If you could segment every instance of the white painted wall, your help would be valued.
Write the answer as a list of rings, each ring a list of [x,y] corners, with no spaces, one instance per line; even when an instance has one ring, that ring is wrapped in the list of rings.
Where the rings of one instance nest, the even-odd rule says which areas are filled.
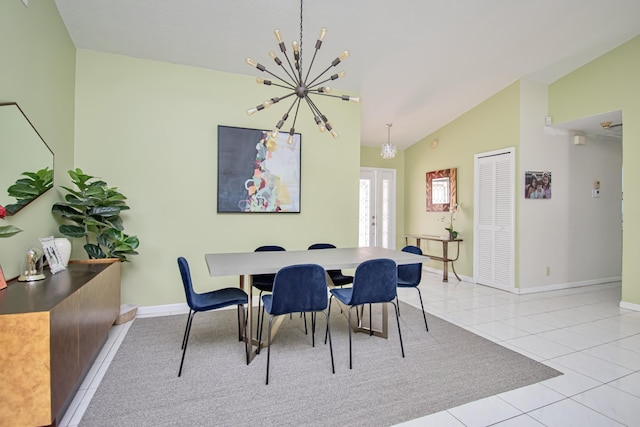
[[[547,114],[547,85],[535,82],[521,81],[521,139],[518,170],[519,242],[519,283],[521,291],[526,292],[540,288],[551,289],[600,282],[621,277],[621,187],[622,151],[621,142],[587,136],[585,145],[579,146],[573,145],[573,134],[563,134],[544,126],[544,119]],[[524,174],[526,170],[552,171],[552,198],[548,200],[534,200],[524,199]],[[598,200],[590,197],[594,180],[599,180],[602,187],[601,196]]]

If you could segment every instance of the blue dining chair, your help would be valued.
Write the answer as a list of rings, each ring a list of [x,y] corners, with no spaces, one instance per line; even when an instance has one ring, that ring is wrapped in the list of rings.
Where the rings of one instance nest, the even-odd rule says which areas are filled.
[[[269,384],[269,375],[272,321],[277,316],[295,313],[312,313],[312,346],[315,347],[315,314],[319,312],[324,314],[326,318],[332,369],[332,373],[335,373],[335,369],[331,338],[329,316],[325,311],[328,305],[327,282],[325,269],[321,266],[316,264],[299,264],[281,268],[275,276],[272,294],[262,296],[264,310],[270,315],[268,333],[266,383]]]
[[[182,371],[190,332],[194,316],[197,312],[201,312],[219,309],[237,304],[238,316],[238,328],[239,340],[245,340],[245,352],[247,359],[247,364],[249,363],[248,354],[247,340],[243,338],[246,334],[246,326],[245,315],[243,305],[248,304],[248,294],[241,289],[237,288],[227,288],[211,291],[204,293],[196,293],[194,290],[189,266],[187,260],[183,257],[179,257],[177,260],[185,292],[187,303],[190,308],[182,344],[183,351],[178,376],[180,378]]]
[[[352,368],[352,339],[351,312],[354,307],[366,304],[390,303],[394,306],[395,310],[402,356],[404,358],[404,351],[399,320],[399,314],[398,307],[395,301],[397,296],[397,269],[396,264],[393,260],[385,258],[363,261],[356,269],[353,282],[353,286],[348,288],[336,288],[330,289],[331,297],[329,301],[329,307],[328,311],[330,316],[331,304],[333,296],[343,304],[349,307],[348,315],[349,329],[349,364],[351,370]]]
[[[258,320],[256,330],[256,335],[260,338],[261,324],[264,319],[264,315],[261,309],[261,298],[264,292],[272,292],[275,274],[259,274],[257,275],[251,275],[251,286],[259,290],[258,309]],[[266,246],[261,246],[255,249],[254,252],[279,251],[285,251],[285,248],[275,245],[264,245]],[[259,345],[257,352],[259,354],[260,347]],[[260,316],[261,312],[263,316]]]
[[[399,265],[397,269],[398,279],[397,286],[400,288],[413,288],[417,290],[419,297],[426,329],[428,332],[428,326],[425,312],[420,290],[418,286],[421,282],[422,268],[422,263],[415,263],[417,264]],[[419,255],[423,254],[419,247],[410,245],[404,247],[402,251]],[[398,312],[399,310],[399,304],[396,296],[396,303],[398,303]]]
[[[345,285],[353,283],[353,276],[348,275],[344,275],[341,270],[327,270],[327,272],[335,286],[339,286],[341,287]],[[336,246],[332,244],[326,243],[317,243],[309,246],[308,249],[310,250],[323,249],[336,248]]]

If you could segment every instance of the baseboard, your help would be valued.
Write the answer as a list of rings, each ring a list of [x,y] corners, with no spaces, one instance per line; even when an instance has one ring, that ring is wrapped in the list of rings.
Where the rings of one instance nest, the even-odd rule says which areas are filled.
[[[524,288],[518,288],[515,293],[522,294],[527,294],[543,292],[560,290],[573,288],[580,287],[589,286],[621,281],[621,276],[616,276],[618,277],[613,277],[596,279],[574,282],[561,283],[557,284]]]
[[[621,301],[619,306],[622,308],[640,312],[640,304],[636,304],[627,302]]]

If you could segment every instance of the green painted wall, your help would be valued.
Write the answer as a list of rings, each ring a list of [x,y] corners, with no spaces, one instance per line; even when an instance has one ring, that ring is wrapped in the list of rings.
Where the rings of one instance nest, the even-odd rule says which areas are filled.
[[[243,76],[79,49],[77,54],[76,118],[76,165],[89,174],[99,176],[126,195],[131,209],[124,216],[125,231],[140,236],[140,254],[123,266],[122,298],[124,302],[151,305],[184,302],[184,295],[176,262],[177,256],[185,256],[190,262],[196,286],[208,289],[218,286],[237,286],[237,277],[211,278],[204,261],[204,253],[251,251],[263,244],[278,244],[289,250],[301,250],[316,242],[331,242],[339,246],[357,246],[358,184],[360,153],[360,111],[358,105],[323,98],[316,101],[319,107],[330,119],[340,136],[336,141],[327,133],[320,133],[308,111],[302,109],[295,128],[302,133],[301,214],[216,214],[217,170],[217,125],[224,125],[271,130],[288,106],[277,105],[249,117],[245,110],[281,92],[255,83],[255,76]]]
[[[637,37],[593,61],[552,84],[549,88],[549,113],[553,118],[554,122],[559,123],[604,112],[621,109],[623,114],[623,157],[624,177],[623,191],[624,197],[624,218],[622,284],[622,301],[634,304],[640,304],[640,286],[636,278],[640,275],[640,265],[637,261],[638,251],[637,247],[640,240],[640,223],[635,220],[640,214],[640,191],[637,185],[640,180],[640,171],[633,165],[640,156],[640,86],[638,78],[640,74],[640,37]]]
[[[411,234],[443,235],[445,226],[440,220],[446,215],[442,213],[426,212],[426,172],[457,167],[457,189],[460,208],[455,220],[455,229],[460,231],[463,239],[459,261],[456,264],[458,273],[471,277],[473,273],[473,221],[474,199],[474,154],[510,147],[518,147],[520,138],[519,117],[520,83],[514,83],[491,97],[461,116],[405,150],[404,156],[405,162],[405,232]],[[428,251],[437,254],[441,254],[441,244],[435,243],[428,247]],[[442,269],[442,262],[429,262],[428,267]],[[431,148],[431,143],[434,139],[439,142],[435,149]]]
[[[28,8],[19,0],[0,0],[0,55],[2,62],[0,69],[0,103],[16,101],[44,140],[55,154],[54,167],[54,185],[67,185],[66,171],[73,166],[75,50],[53,1],[31,1]],[[38,238],[58,234],[56,222],[50,212],[51,207],[60,197],[58,190],[54,188],[20,211],[13,217],[0,221],[0,225],[13,224],[23,229],[23,232],[9,238],[0,238],[0,262],[7,278],[19,276],[26,265],[24,253],[31,247],[41,247]],[[9,183],[3,182],[0,190],[5,193]],[[2,141],[0,152],[5,150],[6,141]]]

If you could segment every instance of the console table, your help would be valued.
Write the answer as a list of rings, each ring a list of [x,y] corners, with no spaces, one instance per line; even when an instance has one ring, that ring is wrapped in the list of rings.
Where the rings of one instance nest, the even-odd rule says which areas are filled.
[[[431,259],[437,260],[443,262],[443,281],[448,283],[448,263],[451,262],[451,268],[458,281],[461,280],[455,271],[454,262],[458,260],[459,254],[459,245],[463,240],[458,238],[452,239],[445,237],[422,235],[405,235],[405,242],[408,246],[409,239],[416,239],[416,246],[421,248],[421,240],[434,241],[442,242],[442,256],[428,254],[424,254]],[[456,243],[456,254],[454,259],[448,256],[448,245],[453,242]]]
[[[103,263],[70,263],[67,269],[52,275],[46,270],[46,279],[35,282],[9,282],[7,288],[0,291],[0,386],[1,394],[0,426],[35,426],[54,425],[58,423],[107,338],[109,330],[119,314],[120,300],[120,261],[111,260]]]

